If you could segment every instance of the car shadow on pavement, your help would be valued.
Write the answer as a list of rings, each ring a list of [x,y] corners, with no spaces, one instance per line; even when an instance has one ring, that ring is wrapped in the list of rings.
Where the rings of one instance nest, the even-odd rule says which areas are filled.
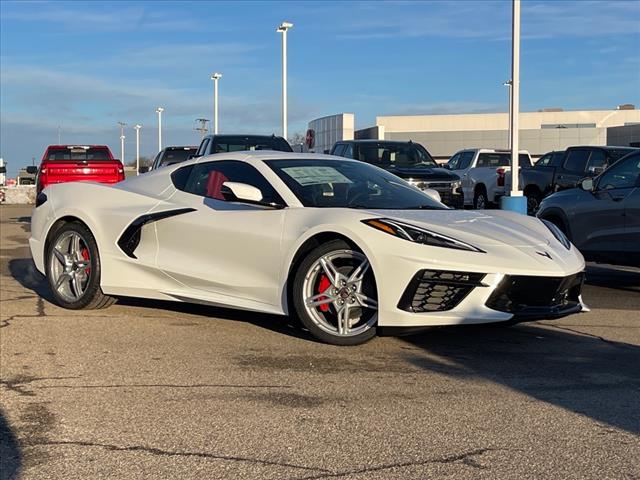
[[[53,302],[53,296],[46,279],[35,267],[32,258],[20,258],[11,260],[8,263],[9,274],[25,288],[34,292],[48,302]]]
[[[18,478],[22,467],[22,456],[20,446],[18,441],[2,410],[0,410],[0,480],[12,480]]]
[[[543,322],[542,326],[536,323],[518,325],[513,327],[484,325],[433,328],[421,334],[403,338],[409,352],[405,359],[419,368],[458,378],[482,379],[502,385],[536,399],[595,420],[606,432],[609,425],[636,434],[640,434],[640,409],[638,401],[640,393],[640,347],[625,343],[612,341],[593,335],[578,332],[551,322]]]
[[[620,267],[605,265],[587,265],[586,272],[586,284],[601,287],[623,290],[640,293],[640,269],[636,269],[629,267]]]

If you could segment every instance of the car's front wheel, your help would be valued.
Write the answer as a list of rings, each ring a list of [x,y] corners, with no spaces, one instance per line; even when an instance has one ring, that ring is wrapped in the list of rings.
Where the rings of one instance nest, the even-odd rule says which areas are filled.
[[[46,271],[48,280],[56,302],[62,307],[72,309],[95,309],[107,307],[115,302],[114,298],[103,294],[100,285],[100,261],[96,241],[88,228],[80,223],[68,222],[55,229],[50,236],[46,253]]]
[[[375,336],[378,314],[377,290],[374,276],[369,262],[365,255],[341,240],[333,240],[317,247],[302,261],[294,277],[292,291],[294,308],[302,323],[314,336],[322,341],[337,345],[355,345],[363,343]]]

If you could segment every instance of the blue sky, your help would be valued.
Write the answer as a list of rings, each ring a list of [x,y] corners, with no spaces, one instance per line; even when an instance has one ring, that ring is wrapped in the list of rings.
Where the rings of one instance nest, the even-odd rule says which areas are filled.
[[[195,118],[212,118],[212,71],[224,72],[220,87],[220,132],[278,133],[280,129],[280,37],[274,29],[284,19],[296,24],[289,34],[289,132],[304,132],[309,119],[341,112],[355,112],[357,129],[375,124],[375,115],[506,111],[505,81],[510,75],[510,1],[288,2],[79,2],[0,2],[0,98],[1,104],[0,149],[12,175],[35,156],[38,162],[46,145],[57,142],[57,128],[60,124],[63,143],[107,143],[119,157],[119,132],[116,122],[141,123],[141,155],[154,156],[157,141],[155,106],[164,105],[164,144],[196,144]],[[640,106],[640,1],[543,1],[524,0],[522,9],[521,110],[528,111],[546,107],[573,109],[608,109],[626,101]],[[126,128],[126,160],[132,160],[136,144],[133,128]]]

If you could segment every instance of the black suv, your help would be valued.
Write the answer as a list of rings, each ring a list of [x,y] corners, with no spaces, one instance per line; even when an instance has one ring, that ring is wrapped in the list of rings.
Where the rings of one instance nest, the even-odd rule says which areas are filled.
[[[236,135],[218,134],[216,135],[208,135],[204,137],[194,157],[220,153],[251,150],[269,150],[289,152],[293,151],[290,145],[284,138],[273,135]]]
[[[184,161],[190,158],[197,152],[197,146],[171,146],[163,149],[155,157],[151,166],[151,171],[161,167],[170,165]]]
[[[421,189],[429,188],[438,191],[443,203],[454,208],[463,208],[463,197],[461,190],[460,177],[452,172],[439,166],[424,147],[419,143],[399,141],[371,140],[348,140],[336,142],[332,148],[330,154],[358,160],[380,167],[404,179],[413,185]]]

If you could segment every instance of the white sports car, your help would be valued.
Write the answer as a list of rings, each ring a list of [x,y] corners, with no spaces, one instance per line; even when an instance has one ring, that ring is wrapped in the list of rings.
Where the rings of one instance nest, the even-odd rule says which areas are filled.
[[[409,329],[424,326],[514,321],[558,317],[582,311],[580,292],[585,264],[582,256],[553,224],[506,211],[458,211],[449,209],[425,193],[388,172],[365,163],[326,155],[258,151],[221,154],[204,157],[160,169],[115,185],[79,182],[52,185],[39,194],[32,218],[31,252],[37,269],[46,275],[57,303],[71,309],[103,308],[113,303],[116,295],[208,304],[276,314],[295,314],[313,335],[326,342],[343,345],[358,344],[375,336],[377,328],[398,327]]]

